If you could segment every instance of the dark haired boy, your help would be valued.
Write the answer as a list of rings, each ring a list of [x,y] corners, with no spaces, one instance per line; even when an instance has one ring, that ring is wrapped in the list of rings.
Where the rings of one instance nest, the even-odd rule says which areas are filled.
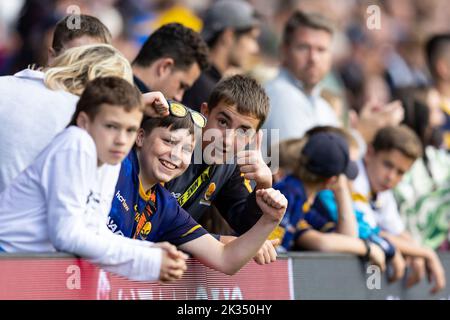
[[[62,54],[65,50],[83,45],[94,44],[111,44],[111,34],[107,27],[97,18],[89,15],[80,14],[76,16],[69,15],[60,20],[56,25],[54,30],[52,44],[50,48],[48,48],[48,60],[47,64],[51,64],[54,58]]]
[[[199,77],[200,73],[208,67],[208,49],[205,42],[201,39],[200,35],[191,29],[177,23],[171,23],[162,26],[151,34],[142,47],[132,64],[135,83],[143,93],[151,91],[161,91],[167,98],[181,101],[184,93],[194,82]]]

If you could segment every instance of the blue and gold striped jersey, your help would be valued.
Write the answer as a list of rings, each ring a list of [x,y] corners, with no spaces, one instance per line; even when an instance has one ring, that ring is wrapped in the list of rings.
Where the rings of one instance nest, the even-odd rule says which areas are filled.
[[[175,245],[180,245],[195,239],[207,233],[186,211],[179,206],[175,198],[165,188],[158,184],[153,187],[150,193],[146,193],[143,189],[139,179],[139,166],[136,151],[132,150],[122,163],[119,178],[116,186],[115,193],[109,217],[108,226],[110,230],[114,232],[130,238],[134,238],[156,242],[167,241]]]
[[[324,232],[329,232],[335,230],[335,223],[328,218],[324,216],[307,202],[307,196],[305,190],[301,181],[292,175],[289,175],[274,185],[274,189],[278,190],[288,199],[288,206],[285,214],[280,224],[271,235],[270,239],[280,238],[281,242],[281,247],[288,251],[293,249],[295,246],[295,241],[307,231],[312,229]]]

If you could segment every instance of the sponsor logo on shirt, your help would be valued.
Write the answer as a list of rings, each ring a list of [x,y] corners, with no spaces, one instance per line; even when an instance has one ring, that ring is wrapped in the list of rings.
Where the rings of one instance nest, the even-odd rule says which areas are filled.
[[[177,199],[181,196],[181,193],[172,192],[171,194]]]
[[[125,198],[120,194],[120,190],[118,191],[117,191],[116,195],[115,195],[119,202],[121,202],[124,209],[128,212],[130,210],[128,204],[126,202]]]
[[[119,230],[117,225],[112,218],[108,216],[107,227],[114,233],[119,235],[124,236],[123,232],[120,230]]]

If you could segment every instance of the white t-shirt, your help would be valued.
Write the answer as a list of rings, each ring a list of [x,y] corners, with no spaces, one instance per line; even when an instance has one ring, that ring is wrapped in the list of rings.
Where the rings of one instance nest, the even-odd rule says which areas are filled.
[[[78,97],[63,90],[51,90],[44,85],[44,73],[37,71],[26,69],[12,76],[0,77],[0,192],[4,190],[19,173],[24,170],[47,145],[52,139],[68,125],[75,110]]]
[[[151,248],[152,242],[129,239],[113,234],[106,225],[121,164],[115,166],[107,165],[97,166],[96,146],[91,136],[83,129],[71,126],[59,134],[38,156],[33,163],[14,180],[0,195],[0,246],[8,252],[42,252],[63,251],[83,257],[101,265],[105,269],[128,277],[134,280],[158,280],[162,256],[160,248]]]
[[[279,73],[276,78],[268,82],[265,88],[270,100],[270,111],[262,128],[279,130],[279,141],[294,138],[301,138],[306,131],[316,126],[330,125],[331,126],[339,126],[339,121],[335,112],[329,104],[320,95],[320,87],[316,87],[313,91],[311,95],[307,95],[304,91],[302,83],[297,79],[286,68],[281,68]],[[271,143],[277,143],[277,141],[271,141]]]
[[[371,192],[369,180],[363,161],[361,160],[357,162],[359,170],[358,175],[353,184],[353,191],[358,195],[353,197],[353,201],[357,209],[358,210],[364,213],[364,220],[373,228],[377,227],[394,235],[399,235],[405,230],[405,226],[400,216],[396,202],[392,190],[383,191],[378,193],[374,203],[370,203],[371,196]]]

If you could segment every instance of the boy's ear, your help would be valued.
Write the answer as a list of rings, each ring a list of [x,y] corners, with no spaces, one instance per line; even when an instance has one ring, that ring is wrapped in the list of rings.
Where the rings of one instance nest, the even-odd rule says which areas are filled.
[[[208,103],[204,102],[201,105],[201,110],[200,110],[203,115],[208,118],[209,114],[209,110]]]
[[[165,57],[160,59],[159,60],[158,58],[156,71],[158,76],[163,76],[168,74],[173,71],[172,70],[175,63],[174,59],[169,57]]]
[[[76,124],[77,126],[86,130],[88,130],[90,122],[89,116],[83,111],[81,111],[78,115],[76,120]]]
[[[145,133],[144,129],[140,128],[141,129],[138,129],[136,140],[136,146],[140,148],[143,146],[144,136],[145,138]]]

